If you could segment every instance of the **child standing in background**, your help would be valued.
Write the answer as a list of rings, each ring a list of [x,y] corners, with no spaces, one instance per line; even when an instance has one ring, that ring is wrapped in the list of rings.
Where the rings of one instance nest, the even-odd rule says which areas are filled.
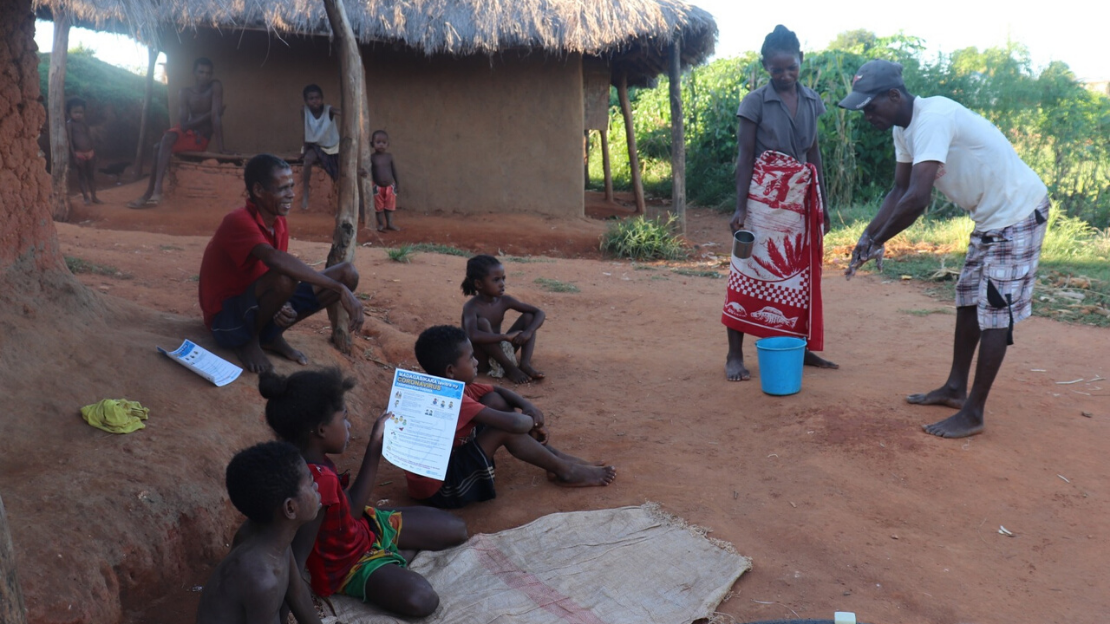
[[[93,203],[98,204],[103,203],[96,197],[95,180],[95,153],[92,138],[85,117],[86,101],[76,96],[66,101],[66,124],[70,156],[70,161],[77,173],[80,188],[85,204]]]
[[[378,130],[373,133],[371,141],[374,151],[371,157],[374,200],[377,228],[379,232],[401,230],[393,222],[393,215],[396,209],[396,197],[398,193],[399,183],[394,160],[391,154],[387,152],[389,145],[389,135],[383,130]]]
[[[308,210],[309,204],[311,169],[313,165],[322,168],[334,182],[338,179],[339,148],[340,136],[335,117],[340,115],[340,111],[324,103],[322,90],[317,84],[310,84],[303,89],[303,97],[305,105],[303,110],[304,126],[304,135],[302,177],[303,192],[301,206],[302,210]]]

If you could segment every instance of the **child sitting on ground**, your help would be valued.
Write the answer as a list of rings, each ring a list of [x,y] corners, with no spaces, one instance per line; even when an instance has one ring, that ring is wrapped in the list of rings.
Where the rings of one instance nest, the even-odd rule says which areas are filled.
[[[545,319],[545,313],[538,308],[505,295],[505,271],[500,261],[489,255],[478,255],[468,260],[466,277],[461,286],[463,293],[473,297],[463,306],[462,325],[479,358],[479,372],[495,377],[505,376],[517,384],[543,379],[546,375],[530,366],[538,331]],[[522,313],[506,333],[500,333],[504,315],[509,309]],[[520,351],[519,363],[514,359],[516,350]]]
[[[312,589],[322,597],[341,592],[405,617],[424,617],[437,610],[439,597],[424,577],[406,568],[414,550],[440,550],[462,543],[468,538],[465,522],[443,511],[420,506],[391,510],[369,507],[382,449],[384,423],[392,414],[385,412],[374,423],[358,475],[348,487],[348,472],[340,474],[328,455],[343,454],[351,437],[345,395],[354,385],[354,379],[344,379],[336,368],[298,372],[286,377],[269,372],[259,376],[259,391],[267,400],[266,421],[280,438],[295,445],[304,458],[319,489],[322,510],[315,520],[302,526],[293,542],[293,552],[299,565],[307,564]]]
[[[391,154],[387,152],[389,145],[389,136],[384,130],[378,130],[373,133],[371,140],[373,151],[371,157],[373,189],[376,221],[378,232],[401,230],[393,222],[393,216],[396,209],[396,197],[399,191],[399,181],[394,160]]]
[[[304,107],[303,111],[304,125],[304,134],[302,174],[302,183],[303,191],[301,208],[306,211],[309,207],[311,169],[314,165],[322,168],[334,182],[338,179],[340,133],[335,119],[341,112],[324,103],[322,89],[317,84],[309,84],[303,90]]]
[[[85,204],[93,203],[98,204],[103,203],[96,197],[95,178],[95,151],[90,131],[85,119],[86,101],[75,96],[66,101],[66,110],[67,119],[66,124],[69,147],[70,161],[77,173],[79,185]]]
[[[552,481],[565,486],[606,486],[614,480],[616,471],[613,466],[594,464],[564,453],[549,445],[542,412],[526,399],[505,388],[473,383],[477,373],[477,363],[472,345],[464,332],[458,326],[434,326],[422,332],[415,345],[415,354],[421,366],[429,374],[466,383],[454,441],[445,479],[440,481],[406,472],[410,496],[434,507],[453,508],[494,498],[494,453],[503,446],[516,458],[545,470]]]
[[[214,570],[201,594],[196,621],[205,624],[260,622],[277,622],[284,605],[289,608],[299,623],[320,624],[309,590],[298,571],[291,546],[298,529],[315,518],[320,508],[320,498],[305,462],[295,447],[285,442],[270,442],[257,445],[237,453],[226,468],[226,485],[231,502],[248,518],[229,554]]]

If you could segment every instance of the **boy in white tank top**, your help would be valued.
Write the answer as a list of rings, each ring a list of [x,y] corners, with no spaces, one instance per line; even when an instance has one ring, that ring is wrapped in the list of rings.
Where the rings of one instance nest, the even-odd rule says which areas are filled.
[[[303,96],[305,104],[303,111],[304,133],[302,176],[303,191],[301,208],[307,210],[309,206],[311,167],[316,166],[322,168],[334,182],[338,177],[338,160],[340,136],[336,119],[340,111],[324,103],[322,90],[318,85],[310,84],[303,89]]]

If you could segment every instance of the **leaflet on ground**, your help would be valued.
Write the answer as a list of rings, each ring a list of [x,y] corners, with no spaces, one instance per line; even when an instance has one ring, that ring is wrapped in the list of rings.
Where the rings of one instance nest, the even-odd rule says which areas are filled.
[[[394,415],[385,424],[382,455],[391,463],[409,472],[439,480],[444,479],[451,454],[465,383],[396,368],[387,408]]]
[[[180,347],[173,351],[168,351],[158,346],[157,350],[220,388],[235,380],[241,374],[242,369],[197,345],[189,340],[185,340]]]

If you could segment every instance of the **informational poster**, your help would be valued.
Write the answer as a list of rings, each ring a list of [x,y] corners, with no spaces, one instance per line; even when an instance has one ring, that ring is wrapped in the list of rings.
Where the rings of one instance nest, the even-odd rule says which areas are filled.
[[[461,382],[396,368],[387,410],[394,415],[384,425],[383,456],[391,463],[412,473],[440,480],[445,476],[452,448],[465,385]]]
[[[241,368],[225,360],[190,341],[186,340],[175,351],[169,351],[157,346],[158,351],[219,387],[225,386],[235,380],[242,372]]]

